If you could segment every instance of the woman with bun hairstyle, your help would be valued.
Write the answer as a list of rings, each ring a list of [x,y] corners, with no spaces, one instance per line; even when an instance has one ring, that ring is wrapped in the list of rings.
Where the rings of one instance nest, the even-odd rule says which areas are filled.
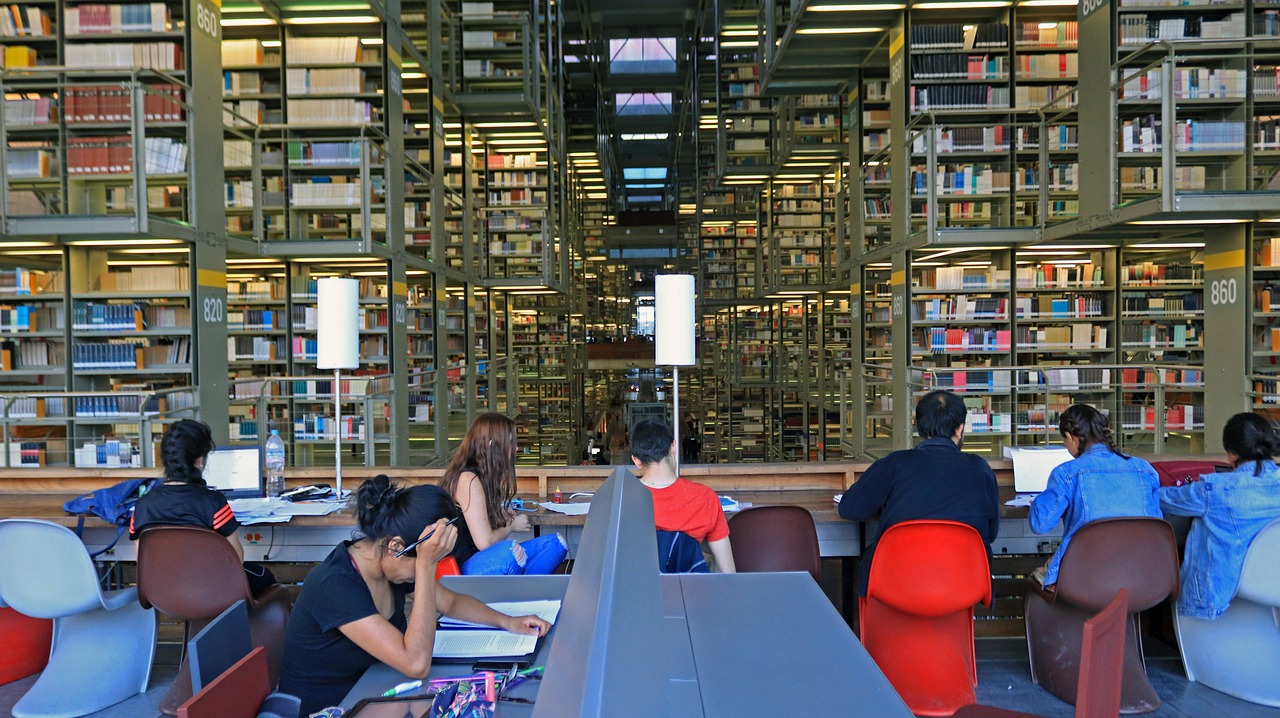
[[[1061,543],[1042,572],[1039,568],[1033,575],[1047,586],[1056,583],[1060,562],[1073,535],[1084,525],[1095,520],[1116,517],[1160,517],[1158,474],[1147,461],[1120,453],[1115,446],[1107,417],[1089,404],[1073,404],[1059,415],[1059,430],[1068,451],[1074,459],[1058,465],[1051,473],[1045,490],[1034,499],[1029,510],[1029,526],[1037,533],[1047,533],[1056,527],[1060,518],[1065,526]]]
[[[1224,426],[1222,442],[1233,472],[1208,474],[1184,486],[1160,488],[1160,502],[1164,513],[1193,517],[1181,570],[1181,589],[1177,609],[1181,615],[1210,620],[1222,616],[1235,594],[1249,545],[1263,527],[1280,516],[1280,472],[1273,458],[1280,449],[1280,440],[1268,419],[1252,413],[1240,413],[1230,418]]]
[[[506,415],[490,412],[481,415],[473,422],[445,470],[440,486],[453,497],[465,517],[465,525],[458,528],[474,545],[476,553],[469,555],[457,554],[463,575],[551,574],[562,563],[567,553],[567,546],[559,533],[552,533],[519,543],[509,538],[512,533],[522,533],[531,530],[527,515],[517,515],[509,506],[516,493],[515,461],[517,446],[514,422]]]
[[[384,474],[362,483],[356,493],[354,511],[359,538],[342,542],[306,578],[287,625],[279,690],[300,697],[302,716],[339,703],[369,667],[380,661],[409,677],[425,678],[431,669],[437,617],[441,614],[522,634],[544,634],[550,625],[536,616],[508,617],[472,597],[451,591],[436,582],[436,564],[454,550],[459,529],[446,522],[459,514],[450,496],[435,485],[395,486]],[[415,596],[410,614],[406,616],[405,597],[412,590]],[[424,541],[406,552],[405,547],[426,536]]]
[[[148,528],[163,526],[193,526],[211,529],[226,538],[242,561],[244,556],[237,532],[240,526],[223,494],[207,486],[203,474],[208,455],[215,447],[209,427],[201,421],[181,420],[168,427],[161,440],[161,457],[164,469],[163,481],[140,497],[130,518],[129,530],[130,538],[136,540]],[[247,562],[244,567],[251,592],[256,596],[276,583],[273,574],[261,565]]]

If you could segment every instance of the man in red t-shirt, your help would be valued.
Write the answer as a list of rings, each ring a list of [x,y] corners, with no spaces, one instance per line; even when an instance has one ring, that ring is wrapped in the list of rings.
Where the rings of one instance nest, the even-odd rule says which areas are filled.
[[[683,532],[699,542],[707,542],[719,572],[732,574],[735,570],[729,539],[729,530],[719,498],[711,488],[676,476],[676,448],[671,430],[660,420],[647,419],[637,422],[631,429],[631,449],[632,461],[641,471],[641,482],[650,490],[653,500],[656,529]]]

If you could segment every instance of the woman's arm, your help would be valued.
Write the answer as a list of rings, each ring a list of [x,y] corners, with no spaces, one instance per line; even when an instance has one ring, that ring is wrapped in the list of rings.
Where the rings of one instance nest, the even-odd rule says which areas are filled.
[[[1030,528],[1036,533],[1043,534],[1055,528],[1069,506],[1068,470],[1069,462],[1053,468],[1044,491],[1034,498],[1030,506],[1028,516]]]
[[[339,630],[348,638],[374,657],[410,678],[425,678],[430,671],[440,596],[450,592],[438,586],[435,576],[437,562],[452,551],[457,537],[457,529],[442,519],[424,528],[424,532],[435,530],[434,534],[417,547],[415,566],[415,596],[406,629],[403,633],[381,615],[375,614],[340,626]]]
[[[1207,508],[1206,482],[1202,480],[1189,483],[1182,486],[1163,487],[1159,489],[1160,509],[1166,514],[1195,517],[1201,517],[1206,514]]]
[[[234,532],[225,537],[234,549],[239,560],[243,563],[244,557],[243,548],[238,537],[238,532]]]
[[[461,508],[473,541],[478,550],[484,550],[497,543],[506,539],[511,532],[513,525],[510,521],[506,526],[496,528],[490,525],[487,512],[487,502],[484,488],[478,476],[471,472],[461,472],[454,497]]]
[[[457,593],[443,587],[437,587],[438,606],[443,614],[450,617],[475,623],[497,627],[512,633],[522,634],[543,635],[549,630],[550,624],[540,618],[531,615],[512,617],[498,612],[471,596]]]
[[[729,537],[724,538],[716,541],[707,542],[716,563],[716,567],[719,573],[736,573],[736,568],[735,566]]]

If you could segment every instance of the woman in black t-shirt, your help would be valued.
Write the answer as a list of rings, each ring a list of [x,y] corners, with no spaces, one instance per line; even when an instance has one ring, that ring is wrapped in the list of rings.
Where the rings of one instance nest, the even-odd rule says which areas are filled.
[[[148,528],[160,526],[192,526],[210,528],[226,538],[242,561],[243,551],[236,532],[239,525],[225,497],[218,491],[208,488],[202,474],[209,452],[215,448],[209,427],[201,421],[182,420],[169,427],[161,440],[161,456],[164,467],[164,481],[139,498],[129,524],[130,539],[136,539]],[[245,570],[251,592],[257,595],[274,584],[275,579],[271,572],[259,564],[245,563]]]
[[[338,705],[368,668],[379,660],[408,677],[424,678],[430,670],[438,613],[516,633],[544,634],[551,626],[536,616],[508,617],[472,597],[454,592],[436,583],[436,564],[454,550],[459,530],[446,522],[460,513],[448,493],[433,484],[398,488],[384,475],[364,482],[356,492],[354,512],[361,538],[340,543],[307,577],[288,621],[279,691],[301,697],[301,715],[307,715],[329,706]],[[405,595],[410,591],[416,591],[410,615],[405,614]],[[428,537],[422,543],[398,556],[416,538]]]

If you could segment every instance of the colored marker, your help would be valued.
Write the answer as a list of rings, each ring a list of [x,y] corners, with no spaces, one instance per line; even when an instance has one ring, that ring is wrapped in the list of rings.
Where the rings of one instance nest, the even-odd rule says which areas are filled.
[[[393,697],[419,688],[423,685],[423,680],[415,680],[397,685],[382,694],[385,697]]]

